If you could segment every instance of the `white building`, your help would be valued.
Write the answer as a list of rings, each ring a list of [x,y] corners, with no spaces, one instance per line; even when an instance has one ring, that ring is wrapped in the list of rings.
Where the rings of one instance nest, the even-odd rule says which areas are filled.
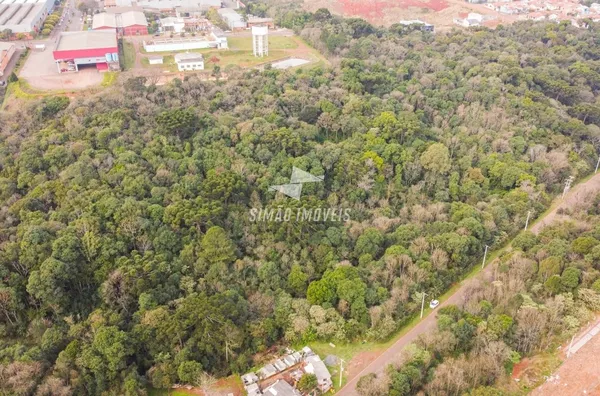
[[[254,26],[252,28],[253,48],[253,52],[255,57],[259,57],[268,56],[268,26]]]
[[[230,8],[221,8],[217,11],[223,20],[228,26],[230,30],[234,30],[245,29],[247,25],[242,16],[234,10]]]
[[[160,24],[162,31],[169,32],[180,33],[184,31],[185,27],[185,23],[183,18],[172,17],[160,18]]]
[[[456,24],[460,26],[466,27],[481,26],[481,25],[483,21],[483,17],[481,14],[475,13],[469,13],[466,18],[463,19],[459,18],[454,18],[453,21]]]
[[[312,355],[305,358],[306,365],[304,369],[306,373],[314,374],[317,378],[318,387],[321,393],[326,393],[332,388],[333,384],[330,374],[326,366],[323,362],[318,355]]]
[[[179,71],[185,71],[204,70],[204,59],[202,54],[196,53],[179,53],[174,56],[175,63],[176,63]]]
[[[149,56],[148,59],[149,64],[154,65],[159,64],[163,64],[163,56]]]
[[[264,390],[263,395],[268,396],[301,396],[301,393],[285,381],[280,379],[273,384],[268,387]]]
[[[172,38],[162,38],[149,41],[143,41],[143,46],[145,51],[150,53],[155,52],[168,52],[188,50],[212,48],[221,49],[228,49],[228,43],[227,38],[219,29],[215,29],[206,37]]]
[[[52,10],[54,6],[54,0],[0,0],[0,31],[9,29],[14,33],[27,33],[39,31],[45,19]]]

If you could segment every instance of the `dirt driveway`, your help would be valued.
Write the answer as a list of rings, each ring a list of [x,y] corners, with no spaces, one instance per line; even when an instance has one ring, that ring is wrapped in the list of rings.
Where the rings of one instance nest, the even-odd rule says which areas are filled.
[[[548,377],[545,383],[532,391],[531,395],[535,396],[558,395],[564,396],[587,395],[600,395],[600,335],[596,334],[588,342],[569,358],[565,360],[558,370]],[[589,329],[585,329],[579,336],[582,337],[588,333]],[[568,344],[563,347],[564,352],[568,349]],[[600,321],[595,323],[596,327]]]
[[[53,57],[51,48],[47,47],[44,51],[32,51],[29,55],[19,74],[19,77],[25,79],[29,84],[33,88],[41,90],[75,90],[88,88],[100,84],[103,80],[103,74],[98,72],[95,68],[85,68],[76,73],[67,73],[59,74]]]

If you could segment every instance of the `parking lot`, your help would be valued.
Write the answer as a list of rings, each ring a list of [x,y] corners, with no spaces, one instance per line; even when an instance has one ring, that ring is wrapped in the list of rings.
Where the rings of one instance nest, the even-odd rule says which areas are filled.
[[[25,79],[32,88],[43,90],[73,90],[82,89],[98,85],[103,81],[103,74],[98,72],[95,68],[86,68],[76,73],[67,73],[59,74],[54,60],[52,54],[52,50],[47,46],[44,51],[32,51],[29,55],[19,74],[19,77]]]

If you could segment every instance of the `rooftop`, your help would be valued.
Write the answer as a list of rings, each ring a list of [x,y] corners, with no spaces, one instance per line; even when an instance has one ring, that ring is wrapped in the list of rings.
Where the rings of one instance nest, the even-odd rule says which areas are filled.
[[[11,47],[14,47],[14,44],[9,42],[0,42],[0,52],[2,51],[6,51],[10,50]]]
[[[263,395],[268,396],[301,396],[301,393],[285,381],[283,380],[279,380],[264,390]]]
[[[95,14],[93,18],[92,28],[97,29],[105,26],[116,28],[138,25],[146,26],[148,25],[144,12],[132,10],[121,13],[103,13]]]
[[[203,61],[204,59],[202,54],[196,53],[179,53],[174,56],[174,58],[175,62],[180,63],[190,62]]]
[[[55,50],[60,51],[79,50],[105,48],[113,48],[118,46],[116,34],[114,31],[101,31],[84,31],[62,32],[59,37]]]
[[[321,359],[317,355],[313,355],[306,358],[305,360],[307,364],[304,371],[315,375],[320,383],[325,380],[330,380],[331,376],[327,368]]]

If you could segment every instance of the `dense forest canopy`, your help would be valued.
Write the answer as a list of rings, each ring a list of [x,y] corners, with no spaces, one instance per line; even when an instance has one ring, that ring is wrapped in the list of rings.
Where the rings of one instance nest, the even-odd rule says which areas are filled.
[[[332,59],[332,65],[290,71],[229,69],[227,80],[207,83],[191,77],[158,87],[136,77],[93,97],[50,97],[0,116],[0,389],[7,394],[142,395],[147,385],[165,389],[174,383],[196,383],[207,375],[222,376],[250,368],[255,354],[277,344],[326,340],[348,343],[360,339],[385,340],[417,310],[423,290],[433,296],[446,290],[481,254],[484,245],[501,245],[522,228],[529,209],[540,215],[568,177],[588,174],[596,165],[599,130],[600,36],[594,24],[584,31],[563,24],[521,23],[510,26],[433,35],[399,28],[379,29],[357,19],[343,20],[321,10],[314,14],[292,11],[278,15],[281,24],[295,28],[307,41]],[[350,222],[251,222],[249,209],[282,207],[351,207]],[[289,183],[293,166],[324,178],[324,183],[305,184],[300,202],[269,191],[269,186]]]
[[[405,349],[396,363],[389,366],[384,376],[377,378],[373,375],[362,377],[357,385],[362,396],[396,396],[416,394],[422,391],[429,395],[457,395],[500,396],[508,394],[520,394],[536,386],[535,375],[523,376],[523,384],[516,383],[511,376],[513,367],[522,357],[540,352],[561,350],[560,344],[588,323],[593,323],[600,308],[600,195],[586,202],[568,213],[573,220],[544,228],[539,236],[527,231],[514,238],[513,250],[489,265],[494,267],[490,277],[482,277],[466,289],[463,307],[451,306],[441,308],[437,317],[437,329],[420,337],[418,341]]]

